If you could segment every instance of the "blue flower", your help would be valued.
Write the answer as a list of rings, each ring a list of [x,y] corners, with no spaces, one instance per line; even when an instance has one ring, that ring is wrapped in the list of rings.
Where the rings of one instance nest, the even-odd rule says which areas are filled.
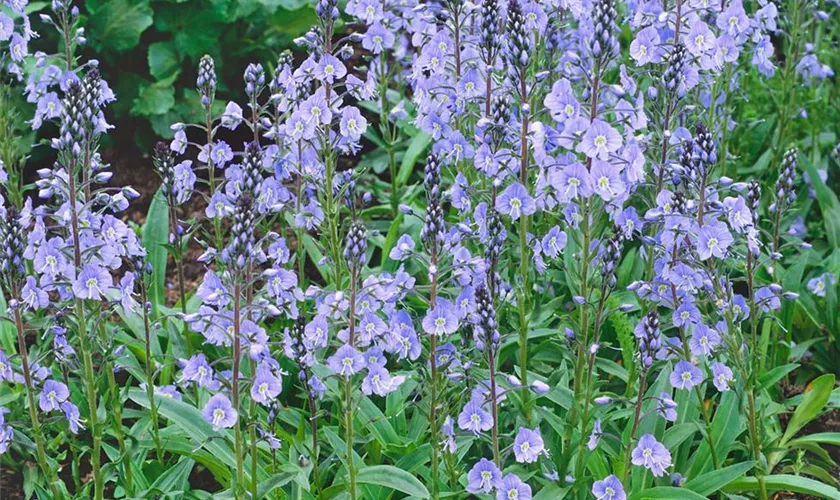
[[[523,215],[530,215],[536,212],[536,205],[534,200],[522,184],[517,182],[512,184],[498,196],[495,205],[496,210],[500,213],[508,215],[515,221]]]
[[[234,409],[229,399],[223,393],[219,393],[210,398],[202,410],[202,415],[205,421],[212,424],[213,431],[217,431],[222,428],[228,428],[232,427],[236,424],[238,416],[236,409]]]

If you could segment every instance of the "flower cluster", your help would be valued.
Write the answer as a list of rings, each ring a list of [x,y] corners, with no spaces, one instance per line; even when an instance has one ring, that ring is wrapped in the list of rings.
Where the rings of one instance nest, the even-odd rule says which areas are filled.
[[[142,230],[124,215],[137,191],[116,184],[101,148],[114,95],[95,60],[83,62],[76,52],[85,42],[84,17],[71,1],[55,0],[41,22],[58,30],[64,53],[28,55],[27,2],[5,0],[0,9],[0,60],[26,82],[25,97],[35,108],[31,129],[51,137],[54,165],[37,169],[36,200],[0,201],[0,282],[16,343],[0,350],[0,380],[11,388],[0,414],[0,455],[15,446],[35,450],[45,495],[68,496],[55,462],[90,460],[93,496],[143,496],[165,484],[186,486],[193,465],[200,462],[234,498],[342,492],[351,500],[381,493],[426,498],[493,496],[499,500],[563,497],[625,500],[648,490],[675,497],[713,494],[725,487],[750,490],[767,500],[768,474],[780,485],[795,472],[820,477],[821,436],[797,443],[803,417],[778,419],[798,398],[779,400],[769,386],[786,378],[816,340],[797,345],[796,327],[810,319],[826,333],[837,323],[836,209],[819,131],[814,127],[809,141],[791,141],[794,104],[784,108],[774,135],[761,123],[742,128],[736,119],[753,119],[742,86],[783,78],[786,90],[799,77],[818,87],[832,72],[796,32],[781,38],[779,3],[725,1],[461,1],[319,0],[314,6],[315,24],[294,42],[300,50],[246,65],[238,84],[222,81],[210,54],[195,59],[195,119],[171,125],[171,137],[154,145],[149,165],[161,180]],[[740,140],[753,134],[773,136],[771,146],[750,166]],[[804,221],[812,205],[826,215],[826,244],[803,241],[820,234]],[[809,405],[834,389],[826,374],[802,397]],[[796,478],[797,491],[832,491],[804,475]],[[785,58],[774,58],[774,42],[785,39]],[[731,469],[750,480],[721,482]],[[820,254],[834,255],[812,270]]]

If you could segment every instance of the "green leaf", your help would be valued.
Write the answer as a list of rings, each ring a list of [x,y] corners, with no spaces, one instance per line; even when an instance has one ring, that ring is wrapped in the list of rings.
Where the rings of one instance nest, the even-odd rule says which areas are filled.
[[[742,417],[739,398],[734,391],[727,391],[722,395],[712,423],[712,436],[718,458],[723,461],[738,437],[745,428],[745,423]],[[709,448],[708,439],[703,439],[696,452],[692,452],[688,477],[697,477],[711,469],[713,465]]]
[[[88,24],[89,36],[95,45],[119,52],[125,51],[138,45],[141,35],[153,22],[153,11],[148,1],[136,0],[108,0],[90,14]]]
[[[824,432],[822,433],[817,433],[804,436],[794,439],[787,444],[791,447],[796,447],[797,445],[813,443],[822,444],[827,444],[840,447],[840,432]]]
[[[147,55],[150,73],[155,79],[160,80],[167,78],[171,76],[178,71],[180,64],[173,42],[157,42],[150,45]]]
[[[169,211],[166,199],[162,192],[158,190],[151,203],[142,233],[143,237],[143,245],[147,252],[148,262],[152,264],[152,272],[149,284],[149,297],[156,315],[160,306],[165,304],[165,285],[167,254],[166,244],[168,244],[169,226]]]
[[[318,18],[314,9],[308,5],[303,8],[288,9],[279,9],[272,15],[270,20],[273,30],[291,39],[305,33],[313,24],[318,22]]]
[[[214,432],[211,425],[203,419],[200,410],[191,405],[171,398],[161,397],[156,397],[155,401],[159,414],[178,426],[192,441],[201,446],[233,470],[236,466],[235,455],[227,443],[224,438],[228,433],[222,430]],[[138,389],[130,389],[129,398],[144,408],[150,408],[150,403],[145,391]]]
[[[303,238],[304,247],[310,259],[310,261],[314,263],[322,278],[328,280],[332,273],[331,266],[329,265],[322,265],[321,261],[323,258],[323,254],[311,236],[304,233]]]
[[[155,26],[159,31],[172,33],[175,45],[179,53],[195,58],[200,57],[206,53],[219,50],[220,38],[224,25],[228,18],[225,12],[220,12],[212,8],[208,8],[201,2],[187,2],[179,4],[156,3],[156,11]]]
[[[175,103],[175,91],[170,78],[147,86],[143,89],[138,97],[134,99],[131,110],[131,114],[145,116],[160,115],[166,113],[174,107]]]
[[[403,220],[403,215],[401,212],[393,221],[386,236],[382,251],[381,266],[384,270],[387,263],[396,264],[394,261],[391,261],[389,255],[397,240],[403,233],[400,232],[400,226]]]
[[[804,393],[802,400],[796,409],[787,427],[779,445],[782,446],[795,436],[798,431],[817,416],[827,402],[834,388],[835,378],[834,374],[824,374],[813,381],[809,390]]]
[[[189,476],[195,464],[194,460],[184,457],[175,466],[168,469],[155,480],[155,481],[141,497],[145,498],[154,497],[154,492],[167,494],[176,491],[183,491],[189,488]]]
[[[684,488],[668,487],[655,487],[636,493],[629,497],[629,500],[702,500],[707,500],[707,497],[698,494]]]
[[[367,397],[363,397],[360,401],[356,415],[357,419],[363,428],[369,430],[383,446],[399,445],[400,440],[388,419],[374,403]]]
[[[428,490],[417,478],[405,471],[393,466],[384,465],[366,467],[360,470],[355,480],[361,484],[377,485],[393,489],[417,498],[426,499],[430,497]]]
[[[766,486],[769,491],[777,491],[806,494],[832,500],[840,499],[840,490],[815,480],[800,476],[790,475],[769,475],[764,478]],[[737,480],[732,482],[722,489],[727,492],[738,492],[757,491],[759,487],[757,478],[751,477]]]
[[[0,345],[6,353],[15,352],[17,336],[15,328],[12,322],[3,320],[0,320]],[[0,310],[5,311],[7,310],[7,303],[4,295],[0,293]]]
[[[284,472],[275,474],[268,479],[259,484],[257,490],[257,498],[266,498],[268,494],[277,488],[284,486],[293,480],[298,474],[298,472]]]
[[[399,186],[403,186],[409,179],[415,165],[418,161],[431,141],[431,137],[428,133],[420,131],[412,140],[402,160],[397,178],[397,182]]]
[[[787,365],[778,366],[760,375],[758,379],[758,385],[760,389],[763,389],[769,387],[777,382],[782,378],[800,366],[798,363],[785,364]]]
[[[555,483],[550,483],[543,488],[535,495],[534,495],[532,500],[555,500],[564,498],[570,487],[562,488]]]
[[[755,465],[755,461],[748,461],[746,462],[738,463],[724,468],[706,473],[687,482],[684,486],[685,489],[691,490],[705,496],[709,496],[746,473]]]
[[[799,155],[800,162],[807,173],[812,186],[816,194],[829,243],[832,248],[836,248],[840,247],[840,201],[837,196],[825,183],[819,175],[816,167],[806,155]]]

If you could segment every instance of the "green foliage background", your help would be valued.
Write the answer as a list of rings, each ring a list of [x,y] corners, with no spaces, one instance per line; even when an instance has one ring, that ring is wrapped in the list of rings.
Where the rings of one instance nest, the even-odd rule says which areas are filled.
[[[201,56],[208,53],[214,57],[219,75],[219,92],[222,101],[227,93],[227,85],[236,85],[242,81],[242,74],[248,63],[257,61],[265,64],[271,61],[283,50],[291,47],[294,38],[304,33],[316,20],[312,3],[300,0],[87,0],[83,4],[89,55],[98,59],[104,76],[119,97],[113,108],[117,130],[127,128],[133,131],[135,144],[145,150],[159,137],[172,137],[169,127],[172,123],[194,121],[200,108],[194,86],[195,73]]]

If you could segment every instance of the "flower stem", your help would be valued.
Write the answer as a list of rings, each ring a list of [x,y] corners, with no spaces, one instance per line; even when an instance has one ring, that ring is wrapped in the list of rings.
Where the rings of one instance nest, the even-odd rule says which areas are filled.
[[[755,393],[752,387],[748,392],[748,405],[749,417],[748,422],[754,458],[756,460],[759,472],[756,476],[759,486],[760,496],[761,500],[768,500],[768,496],[767,489],[764,478],[764,472],[761,463],[761,448],[760,439],[758,433],[757,416],[755,400]]]
[[[350,500],[356,500],[357,496],[356,491],[356,473],[353,454],[354,430],[353,424],[352,389],[351,382],[349,378],[344,381],[345,416],[345,431],[346,435],[345,440],[347,457],[348,481],[348,491]]]
[[[233,344],[233,359],[232,390],[233,404],[237,414],[237,421],[234,426],[236,465],[236,481],[234,487],[235,493],[245,487],[242,442],[242,435],[240,423],[241,418],[240,405],[239,382],[239,375],[241,355],[240,336],[240,331],[241,321],[240,314],[241,284],[237,283],[234,286],[234,304],[233,321],[234,325]]]
[[[253,420],[256,412],[256,403],[252,398],[249,403],[249,415],[251,418],[251,425],[249,425],[250,452],[251,456],[251,498],[257,499],[258,475],[257,477],[258,455],[256,427]],[[256,364],[254,360],[249,358],[251,377],[256,377]]]
[[[489,353],[490,395],[491,412],[493,421],[492,428],[492,442],[494,463],[501,469],[500,449],[499,444],[498,407],[498,403],[496,377],[496,366],[495,350],[492,346],[488,346]]]
[[[531,420],[530,393],[528,385],[528,348],[529,326],[529,284],[528,275],[530,258],[527,237],[530,216],[523,214],[520,224],[520,256],[521,294],[519,302],[520,327],[519,334],[519,374],[522,385],[521,396],[525,419],[529,424]],[[528,166],[529,162],[528,139],[529,116],[526,110],[529,103],[528,91],[525,71],[520,69],[520,86],[519,90],[520,98],[521,127],[520,136],[520,182],[531,194],[531,190],[528,180]]]
[[[151,347],[151,332],[149,320],[149,312],[147,306],[147,291],[144,282],[140,280],[141,285],[140,289],[143,312],[143,316],[145,340],[145,349],[146,361],[145,365],[146,385],[146,391],[150,406],[150,411],[153,433],[153,439],[155,446],[158,462],[162,461],[163,457],[159,433],[159,424],[157,407],[155,399],[154,386],[154,362]]]
[[[76,299],[76,312],[79,325],[79,336],[80,350],[83,360],[83,375],[85,383],[86,396],[88,401],[90,430],[93,436],[93,442],[90,461],[94,482],[94,500],[102,500],[104,493],[104,482],[100,462],[102,431],[99,421],[97,411],[98,392],[97,391],[94,372],[93,359],[88,342],[84,306],[81,299]]]
[[[114,372],[114,366],[112,362],[106,360],[103,367],[107,374],[109,393],[114,419],[113,423],[115,436],[117,438],[121,459],[124,465],[124,484],[126,491],[130,497],[133,492],[133,478],[131,468],[131,461],[126,448],[122,425],[122,403],[119,398],[119,389]],[[107,340],[104,322],[99,322],[99,328],[100,338],[104,345]]]
[[[312,456],[313,474],[316,490],[319,494],[322,490],[322,486],[320,481],[318,464],[319,458],[318,433],[318,424],[316,410],[315,399],[311,389],[307,378],[304,382],[304,387],[306,391],[310,414],[310,421],[312,436]]]
[[[578,420],[578,409],[581,402],[581,391],[583,376],[584,363],[586,352],[586,340],[588,329],[588,318],[587,305],[585,302],[579,306],[579,325],[577,335],[578,348],[575,358],[575,374],[573,382],[573,403],[569,415],[569,424],[566,429],[566,434],[564,438],[564,448],[567,458],[565,464],[567,468],[571,460],[573,432]],[[589,296],[588,287],[588,280],[590,253],[591,228],[589,222],[589,204],[587,200],[583,200],[581,209],[582,215],[582,222],[583,244],[581,250],[581,260],[579,268],[580,280],[579,294],[586,300]]]
[[[48,466],[44,436],[40,422],[34,394],[34,388],[25,340],[24,328],[19,306],[14,309],[14,315],[17,332],[17,336],[19,352],[22,362],[22,366],[29,408],[29,413],[32,431],[36,445],[38,463],[48,482],[51,491],[54,497],[58,499],[64,498],[58,485],[59,479],[55,471]]]
[[[629,477],[632,450],[634,437],[640,421],[642,405],[644,399],[644,395],[646,390],[647,374],[648,369],[643,367],[640,377],[640,384],[639,391],[635,405],[634,417],[630,433],[628,442],[626,446],[625,451],[623,474],[623,484],[628,484],[627,481]]]
[[[437,384],[439,375],[436,355],[437,347],[437,335],[432,334],[430,340],[430,367],[431,371],[430,390],[430,411],[429,409],[432,456],[432,496],[433,500],[437,500],[440,494],[439,487],[439,463],[440,445],[439,432],[437,420],[437,411],[438,399]],[[437,245],[433,245],[431,255],[431,265],[434,270],[431,276],[430,297],[430,309],[434,309],[437,303],[438,285],[438,256]]]
[[[356,484],[356,471],[353,454],[354,434],[353,395],[353,389],[350,377],[346,377],[344,386],[345,406],[345,421],[347,464],[349,483],[349,491],[350,499],[353,500],[357,499]],[[358,271],[358,264],[350,265],[350,303],[348,311],[348,323],[349,333],[348,342],[351,347],[355,347],[355,314],[357,287]]]

